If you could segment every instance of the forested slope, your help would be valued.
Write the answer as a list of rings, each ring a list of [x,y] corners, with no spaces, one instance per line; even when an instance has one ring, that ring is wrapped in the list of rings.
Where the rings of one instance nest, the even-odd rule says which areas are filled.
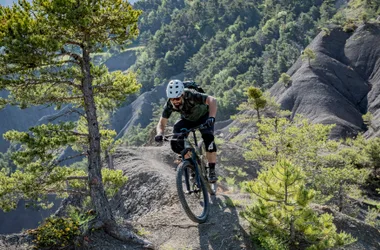
[[[150,1],[139,1],[135,6],[145,11],[140,21],[141,34],[139,42],[146,43],[146,48],[138,57],[134,70],[140,70],[140,80],[143,84],[143,89],[148,89],[154,84],[159,84],[180,73],[185,72],[185,78],[192,78],[204,86],[208,93],[214,95],[220,99],[219,119],[224,119],[234,112],[237,105],[244,97],[243,88],[252,84],[266,88],[272,86],[278,79],[281,73],[286,71],[296,60],[303,48],[307,46],[318,32],[318,27],[327,22],[337,11],[334,1],[274,1],[270,0],[230,1],[223,0],[201,1]]]
[[[245,90],[249,86],[255,86],[265,90],[271,88],[279,79],[282,73],[287,72],[291,66],[296,64],[288,73],[293,71],[301,63],[300,54],[320,32],[330,33],[330,27],[340,27],[345,30],[337,34],[332,34],[329,41],[336,40],[327,46],[332,52],[334,43],[338,51],[343,50],[338,46],[344,46],[344,42],[352,33],[358,25],[368,21],[375,22],[380,4],[375,1],[320,1],[316,0],[298,1],[255,0],[245,1],[226,1],[222,0],[204,1],[160,1],[150,0],[137,2],[135,7],[144,11],[139,23],[141,34],[135,44],[146,46],[137,55],[137,62],[130,68],[139,72],[139,80],[143,84],[142,92],[149,90],[155,85],[160,85],[179,74],[181,79],[194,79],[210,94],[218,97],[218,108],[217,121],[227,120],[238,111],[237,106],[246,100]],[[360,116],[367,113],[362,107],[360,112],[354,111],[355,121],[346,117],[342,118],[330,116],[330,122],[339,121],[336,129],[344,133],[354,133],[366,128]],[[322,110],[310,115],[316,122],[327,118],[315,118],[323,114]],[[145,121],[138,130],[143,128],[147,125]],[[123,120],[124,124],[132,124],[127,120]],[[341,76],[347,68],[342,67]],[[365,89],[358,92],[369,91]],[[149,116],[156,115],[144,113]],[[148,134],[146,130],[142,134]],[[342,129],[340,123],[344,124]]]

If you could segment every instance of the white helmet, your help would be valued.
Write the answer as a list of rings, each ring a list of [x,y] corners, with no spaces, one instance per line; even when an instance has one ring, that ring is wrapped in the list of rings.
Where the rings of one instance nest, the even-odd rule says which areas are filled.
[[[172,80],[168,83],[166,91],[167,97],[168,98],[177,98],[181,96],[184,90],[184,85],[182,81],[178,80]]]

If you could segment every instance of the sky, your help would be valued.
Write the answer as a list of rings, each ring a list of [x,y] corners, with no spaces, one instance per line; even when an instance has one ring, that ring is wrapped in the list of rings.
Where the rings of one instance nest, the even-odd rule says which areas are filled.
[[[0,5],[10,6],[12,3],[16,1],[17,0],[0,0]]]
[[[12,4],[13,2],[17,2],[17,0],[0,0],[0,5],[7,6],[13,5]],[[129,0],[130,3],[133,3],[137,1],[138,0]]]

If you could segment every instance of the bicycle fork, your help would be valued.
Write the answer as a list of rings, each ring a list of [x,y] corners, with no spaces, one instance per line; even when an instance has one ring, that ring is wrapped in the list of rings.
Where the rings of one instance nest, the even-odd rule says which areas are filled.
[[[186,190],[187,195],[188,194],[197,193],[201,191],[201,183],[199,169],[195,164],[193,160],[191,158],[192,165],[194,166],[194,170],[192,174],[194,174],[194,176],[190,176],[189,169],[189,168],[184,169]],[[192,178],[195,181],[191,181]]]

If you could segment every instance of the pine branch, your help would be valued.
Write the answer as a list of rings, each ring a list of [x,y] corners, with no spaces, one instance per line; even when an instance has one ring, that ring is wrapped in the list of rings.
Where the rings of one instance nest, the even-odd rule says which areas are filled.
[[[65,55],[69,56],[73,58],[77,61],[76,64],[81,65],[83,65],[84,61],[82,57],[77,54],[73,53],[68,51],[63,48],[61,48],[61,55]],[[74,44],[74,45],[78,45],[79,46],[78,44]]]
[[[79,195],[89,195],[89,192],[88,191],[76,190],[64,189],[60,190],[52,189],[43,189],[44,192],[45,190],[45,192],[54,194],[59,193],[67,193]]]
[[[270,188],[270,190],[276,193],[276,194],[283,195],[283,193],[279,192],[272,188],[272,186],[265,180],[262,181],[266,184],[266,186]],[[283,202],[282,200],[281,202]]]
[[[267,201],[281,203],[284,201],[282,200],[274,200],[267,198],[264,197],[256,192],[252,189],[249,190],[257,196]]]
[[[299,173],[292,183],[289,184],[289,186],[293,185],[294,183],[298,181],[303,180],[303,179],[304,178],[300,177]]]
[[[273,171],[273,169],[271,172],[274,177],[278,180],[282,182],[284,180],[280,178],[276,176],[276,175]],[[275,170],[281,175],[284,176],[281,172],[278,172],[280,171],[276,168]]]
[[[71,81],[67,80],[60,81],[52,79],[51,80],[43,79],[28,79],[23,81],[12,79],[6,80],[8,79],[2,79],[2,81],[10,83],[9,85],[12,87],[14,87],[22,89],[26,88],[31,85],[41,85],[52,84],[54,85],[65,84],[76,87],[76,88],[80,88],[80,85],[75,84]],[[14,84],[11,83],[13,82]]]
[[[75,45],[81,47],[79,48],[83,48],[85,46],[83,44],[78,42],[72,41],[66,41],[66,44]]]
[[[273,232],[274,231],[269,229],[271,228],[267,227],[267,224],[265,221],[261,220],[262,223],[266,225],[266,226],[260,227],[260,225],[252,223],[250,223],[250,226],[255,228],[258,231],[269,231]],[[260,218],[255,218],[258,219],[260,220]]]
[[[63,97],[52,97],[45,99],[41,101],[41,105],[42,104],[49,102],[47,103],[60,103],[58,102],[67,103],[73,103],[70,101],[76,100],[83,99],[83,95],[77,95],[79,96]]]
[[[45,180],[54,168],[61,163],[67,160],[73,159],[78,157],[88,155],[85,153],[80,153],[82,154],[72,155],[74,156],[69,156],[59,160],[56,160],[48,166],[46,171],[44,175],[39,178],[38,181],[39,183],[43,183],[43,180]]]
[[[53,117],[46,119],[50,122],[55,121],[55,120],[60,118],[66,115],[70,115],[72,113],[76,113],[80,115],[81,116],[85,117],[85,114],[81,112],[78,110],[71,108],[66,108],[66,111],[60,114],[54,115],[51,116]]]
[[[49,168],[53,166],[51,165],[56,165],[52,167],[54,167],[59,164],[67,160],[73,159],[79,157],[88,155],[85,153],[81,153],[76,155],[66,157],[62,159],[58,160],[57,160],[52,164],[51,164]]]
[[[79,136],[85,137],[89,137],[89,134],[80,133],[73,131],[65,131],[63,130],[58,132],[69,132],[74,135]]]
[[[66,181],[73,180],[88,180],[88,176],[68,176],[70,177],[66,177]]]

